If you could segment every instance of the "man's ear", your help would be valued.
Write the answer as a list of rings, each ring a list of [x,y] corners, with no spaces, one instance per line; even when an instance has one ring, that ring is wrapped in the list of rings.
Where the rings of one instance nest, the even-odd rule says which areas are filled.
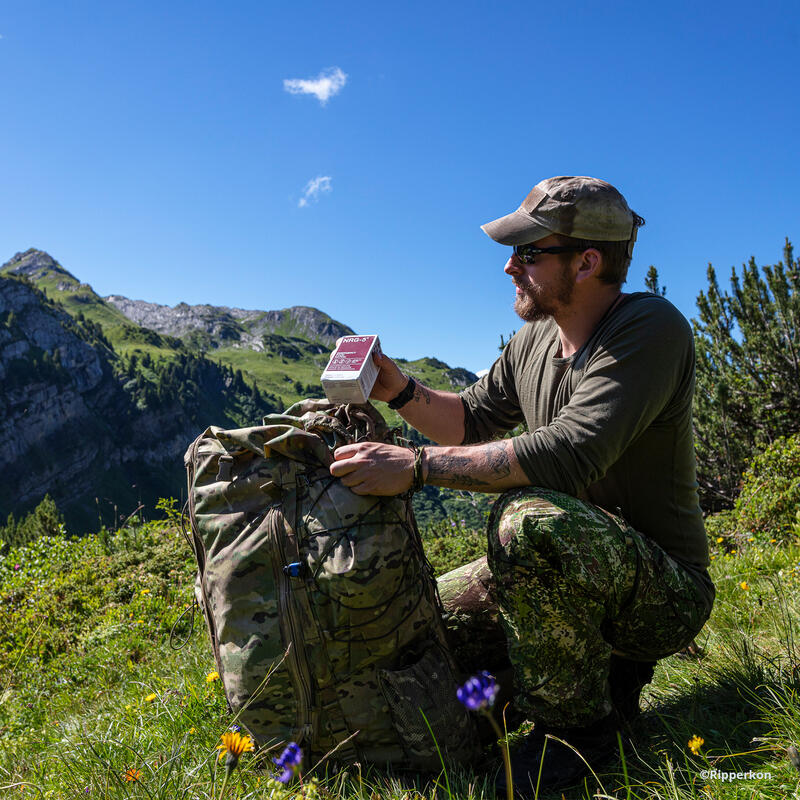
[[[581,253],[581,259],[575,279],[577,283],[597,275],[601,271],[602,263],[602,254],[595,248],[589,248]]]

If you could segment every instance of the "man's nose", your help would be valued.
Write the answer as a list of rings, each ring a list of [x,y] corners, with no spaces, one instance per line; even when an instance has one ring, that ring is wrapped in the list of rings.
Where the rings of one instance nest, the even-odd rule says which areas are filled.
[[[512,254],[512,255],[508,260],[504,268],[504,273],[511,275],[519,274],[523,271],[521,263],[517,259],[516,255]]]

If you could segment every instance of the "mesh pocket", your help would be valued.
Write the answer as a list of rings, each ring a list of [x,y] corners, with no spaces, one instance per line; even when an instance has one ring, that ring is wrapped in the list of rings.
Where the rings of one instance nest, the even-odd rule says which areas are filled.
[[[476,738],[473,721],[456,697],[456,684],[446,657],[438,647],[431,645],[424,652],[419,661],[402,670],[379,670],[380,687],[389,706],[395,727],[411,767],[436,769],[441,767],[436,748],[437,742],[442,753],[457,761],[467,761],[474,753]]]

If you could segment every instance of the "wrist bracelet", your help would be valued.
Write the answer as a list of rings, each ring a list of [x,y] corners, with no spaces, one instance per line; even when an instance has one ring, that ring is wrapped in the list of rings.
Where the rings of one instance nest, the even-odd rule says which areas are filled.
[[[408,382],[403,390],[390,401],[388,403],[388,407],[393,410],[398,410],[412,399],[416,387],[416,383],[412,377],[408,377]]]
[[[413,476],[412,485],[410,490],[412,493],[420,491],[424,487],[423,460],[425,446],[419,447],[415,455],[415,459],[413,467]]]

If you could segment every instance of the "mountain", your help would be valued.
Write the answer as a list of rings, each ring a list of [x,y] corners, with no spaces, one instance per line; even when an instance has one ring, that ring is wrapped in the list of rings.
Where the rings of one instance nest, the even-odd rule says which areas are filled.
[[[103,298],[45,252],[33,248],[16,254],[0,268],[0,433],[6,446],[0,450],[0,526],[10,512],[18,517],[50,493],[71,525],[88,529],[114,524],[141,503],[151,509],[159,497],[182,497],[184,482],[182,455],[188,445],[208,424],[236,427],[257,423],[263,415],[284,409],[303,396],[322,396],[319,379],[335,339],[354,331],[319,310],[303,306],[265,311],[180,303],[174,308],[115,295]],[[474,374],[430,357],[413,361],[399,360],[404,370],[434,388],[455,390],[476,380]],[[471,518],[482,510],[472,498],[429,487],[417,499],[422,521],[454,513]],[[398,415],[379,404],[390,425],[403,425]]]

